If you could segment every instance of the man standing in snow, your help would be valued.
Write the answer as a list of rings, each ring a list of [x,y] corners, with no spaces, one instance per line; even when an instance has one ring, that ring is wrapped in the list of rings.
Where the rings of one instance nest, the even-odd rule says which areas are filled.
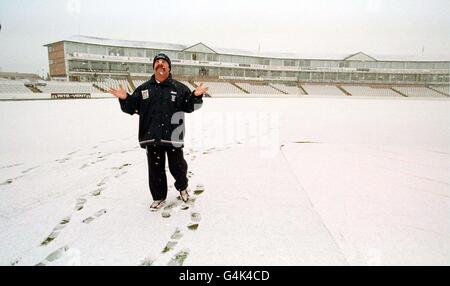
[[[190,113],[201,107],[203,95],[209,90],[201,83],[192,93],[187,86],[173,79],[171,73],[171,61],[167,55],[160,53],[153,58],[153,67],[154,73],[148,81],[137,87],[133,94],[128,94],[124,88],[110,89],[109,92],[118,98],[122,111],[131,115],[136,114],[140,115],[139,124],[139,142],[141,147],[147,150],[149,185],[153,201],[150,207],[152,211],[157,210],[164,205],[167,194],[167,179],[165,169],[165,157],[167,153],[170,172],[175,180],[175,187],[180,193],[181,199],[185,202],[189,200],[187,170],[188,166],[183,156],[184,118],[184,113]]]

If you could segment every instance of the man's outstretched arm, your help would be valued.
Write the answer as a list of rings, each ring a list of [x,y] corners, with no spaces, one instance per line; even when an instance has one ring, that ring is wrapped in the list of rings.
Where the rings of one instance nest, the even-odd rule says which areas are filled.
[[[121,106],[122,111],[124,112],[132,115],[136,113],[139,114],[140,106],[140,96],[136,89],[133,93],[134,94],[128,95],[128,94],[125,89],[121,86],[117,89],[110,88],[109,91],[111,94],[118,98]]]
[[[202,100],[203,94],[207,92],[208,91],[208,87],[204,86],[202,82],[193,92],[186,92],[185,97],[183,103],[183,111],[189,113],[200,108],[203,102]]]

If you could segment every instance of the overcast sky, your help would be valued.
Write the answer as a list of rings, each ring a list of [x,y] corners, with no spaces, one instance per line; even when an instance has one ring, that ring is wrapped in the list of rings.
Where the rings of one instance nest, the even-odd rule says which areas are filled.
[[[47,51],[42,45],[78,34],[119,39],[152,41],[192,45],[200,41],[209,46],[257,51],[259,46],[260,52],[286,52],[325,55],[349,54],[362,51],[370,55],[437,55],[448,61],[450,50],[450,0],[304,0],[224,0],[220,1],[194,0],[168,0],[154,1],[126,0],[0,0],[0,68],[4,71],[43,73],[48,71]]]

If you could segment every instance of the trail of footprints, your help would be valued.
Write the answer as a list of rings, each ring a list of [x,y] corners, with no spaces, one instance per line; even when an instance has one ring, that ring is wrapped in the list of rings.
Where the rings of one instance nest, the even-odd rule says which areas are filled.
[[[191,162],[195,160],[196,159],[198,154],[203,155],[211,154],[212,153],[224,151],[230,149],[231,147],[232,146],[229,145],[218,148],[214,147],[203,150],[197,150],[189,149],[189,151],[185,154],[188,156],[190,156],[190,160]],[[243,144],[239,142],[235,144]]]
[[[205,190],[204,185],[199,184],[193,192],[194,196],[191,196],[187,203],[182,203],[179,196],[175,202],[171,202],[166,206],[163,209],[161,214],[163,218],[171,218],[173,210],[180,210],[184,211],[194,208],[197,197],[201,195]],[[177,228],[174,233],[173,233],[161,252],[162,255],[174,251],[177,246],[184,235],[183,229]],[[182,266],[191,251],[185,248],[174,254],[166,265],[171,266]],[[203,155],[228,150],[231,146],[226,146],[222,148],[211,148],[201,151],[196,151],[191,149],[185,154],[190,157],[191,162],[197,158],[197,152]],[[200,213],[192,211],[190,214],[190,221],[186,226],[187,231],[194,231],[198,229],[201,218]],[[141,262],[141,266],[150,266],[155,264],[155,262],[159,260],[148,257]],[[189,180],[195,174],[189,171],[188,175]]]
[[[11,184],[18,179],[22,178],[23,177],[28,173],[42,166],[38,165],[36,166],[30,167],[20,172],[23,174],[16,177],[8,179],[1,183],[0,182],[0,186],[2,185],[6,185]],[[54,160],[54,162],[63,163],[64,163],[72,159],[70,156],[71,156],[78,152],[79,150],[68,153],[64,158]],[[6,168],[10,168],[20,166],[24,164],[25,163],[17,163],[12,165],[4,166],[0,167],[0,169]]]
[[[205,191],[204,185],[198,184],[193,192],[194,196],[191,195],[187,203],[183,203],[180,197],[178,196],[176,201],[171,202],[162,209],[161,216],[164,218],[171,218],[173,210],[179,210],[184,211],[194,208],[197,197]],[[179,244],[180,240],[183,238],[184,234],[183,230],[177,227],[166,244],[161,251],[161,255],[174,251]],[[166,265],[169,266],[182,266],[191,251],[187,247],[175,253],[171,258]],[[201,218],[201,214],[193,211],[190,214],[190,221],[186,226],[187,231],[195,231],[198,229]],[[143,266],[151,266],[160,259],[153,259],[152,257],[148,257],[143,259],[140,265]],[[223,151],[231,148],[228,146],[220,149],[214,148],[210,148],[199,152],[204,155],[219,151]],[[190,157],[191,162],[196,159],[198,151],[190,150],[185,154]],[[187,175],[189,179],[193,177],[194,173],[189,171]]]
[[[203,185],[199,184],[193,192],[194,196],[191,196],[187,203],[183,203],[179,196],[175,202],[172,202],[165,206],[161,214],[163,218],[169,218],[175,210],[180,210],[184,211],[194,208],[197,197],[203,193],[205,189]],[[110,178],[108,176],[103,178],[97,184],[97,188],[87,194],[83,195],[76,200],[74,210],[75,214],[79,212],[83,209],[89,198],[100,196],[102,192],[106,189],[105,185]],[[59,220],[61,221],[54,227],[50,233],[40,244],[40,246],[46,246],[53,242],[67,226],[73,218],[71,214]],[[174,251],[176,247],[184,236],[183,230],[177,227],[162,250],[160,254],[166,254]],[[36,265],[39,266],[44,266],[54,262],[62,257],[70,248],[66,245],[52,252]],[[173,266],[181,266],[189,255],[190,249],[182,249],[172,256],[166,265]],[[187,231],[194,231],[198,229],[201,218],[200,213],[191,211],[190,214],[190,221],[186,227]],[[102,209],[83,219],[81,223],[88,224],[107,213],[107,209]],[[127,173],[126,168],[132,164],[126,163],[111,169],[116,172],[113,176],[117,178]],[[97,157],[97,159],[80,167],[82,169],[105,160],[112,153],[108,153]],[[68,157],[71,156],[79,151],[70,152],[64,159],[55,160],[59,163],[64,163],[72,158]],[[148,266],[152,265],[156,260],[147,258],[142,261],[141,265]],[[24,174],[38,167],[37,165],[22,172]],[[202,153],[205,154],[215,150],[215,148],[211,148]],[[132,149],[120,152],[125,153],[137,149],[137,147]],[[189,171],[188,178],[191,178],[194,174]],[[10,184],[14,180],[9,180],[3,184]],[[196,158],[192,153],[191,162]]]
[[[33,170],[38,168],[42,166],[37,165],[39,166],[34,166],[21,171],[22,175],[12,178],[8,179],[0,184],[1,185],[6,185],[11,184],[18,179],[22,178],[23,177],[28,173]],[[69,153],[64,156],[63,158],[54,160],[54,162],[56,162],[62,164],[73,159],[72,156],[73,155],[79,152],[81,150],[77,150]],[[25,164],[23,163],[18,163],[12,165],[1,167],[0,168],[9,168],[19,166]],[[88,163],[83,165],[80,169],[82,169],[88,166],[93,163]],[[94,162],[94,163],[98,163],[96,162],[98,161]]]
[[[22,178],[23,177],[28,173],[33,170],[39,167],[40,166],[33,166],[35,167],[31,167],[22,171],[21,172],[22,175],[16,176],[18,177],[10,178],[1,183],[0,182],[0,186],[3,185],[7,185],[11,184],[18,179]],[[22,163],[18,164],[7,166],[1,168],[10,168],[22,165]]]
[[[184,211],[194,208],[197,197],[203,193],[205,189],[202,184],[198,184],[192,195],[191,195],[187,203],[183,203],[180,197],[178,196],[176,201],[171,202],[162,209],[161,216],[164,218],[168,218],[172,216],[172,212],[179,210]],[[161,255],[164,255],[175,250],[175,248],[179,245],[180,241],[185,235],[184,230],[177,227],[166,244],[161,251]],[[189,254],[190,250],[186,248],[182,249],[172,256],[166,265],[171,266],[182,266]],[[186,226],[187,231],[194,231],[198,229],[201,218],[200,213],[191,210],[190,215],[190,222]],[[154,259],[147,257],[141,262],[140,266],[149,266],[153,265],[159,259]]]
[[[79,169],[81,170],[106,160],[109,156],[114,154],[114,152],[110,152],[108,153],[102,154],[102,152],[94,152],[89,154],[89,156],[98,155],[96,160],[83,164]],[[21,171],[21,175],[11,178],[7,179],[1,183],[0,181],[0,186],[12,184],[15,181],[23,177],[28,173],[35,169],[40,168],[39,164],[38,166],[34,166]],[[76,150],[66,154],[63,158],[54,160],[56,162],[62,164],[73,159],[72,156],[79,152],[81,150]],[[0,169],[6,169],[15,167],[23,165],[25,163],[18,163],[5,166],[1,166]],[[134,151],[140,147],[138,146],[133,148],[121,151],[116,153],[124,154],[130,152]],[[116,179],[117,178],[127,173],[126,171],[122,171],[115,175]],[[115,168],[120,170],[124,167],[122,166]],[[95,149],[99,146],[94,146],[91,148]],[[128,166],[130,164],[125,164],[123,166]]]
[[[83,209],[89,198],[100,196],[102,192],[106,189],[104,185],[111,177],[105,177],[97,184],[97,188],[87,194],[83,195],[76,199],[75,206],[73,212],[78,213]],[[68,215],[60,220],[58,224],[54,227],[48,236],[38,245],[42,247],[49,245],[59,236],[63,229],[67,227],[73,217],[72,215]],[[50,253],[44,260],[36,265],[46,265],[59,259],[69,248],[68,246],[64,246]],[[103,153],[101,152],[88,153],[89,156],[97,155],[97,158],[93,161],[84,164],[79,168],[80,170],[106,160],[111,155],[115,152]],[[0,182],[0,185],[8,185],[23,177],[32,171],[40,167],[40,165],[24,169],[19,176],[5,180],[4,182]],[[104,215],[107,211],[106,209],[102,209],[81,220],[85,224],[89,224],[96,219]],[[129,172],[125,169],[132,164],[126,163],[111,169],[115,172],[114,177],[117,178]],[[67,154],[63,158],[52,161],[62,164],[73,159],[72,156],[81,150],[76,150]],[[17,163],[4,166],[0,166],[0,169],[17,167],[25,164],[23,163]],[[139,146],[133,148],[121,151],[116,153],[124,154],[135,150],[139,148]],[[10,263],[11,265],[15,265],[20,262],[21,258],[18,258]],[[97,149],[98,145],[92,147],[92,149]]]
[[[80,212],[88,201],[90,197],[91,198],[100,196],[102,192],[106,189],[105,185],[110,178],[108,176],[103,178],[96,184],[96,188],[92,191],[77,198],[73,211],[76,213]],[[40,244],[40,246],[47,246],[58,237],[63,229],[68,225],[71,220],[72,216],[70,215],[65,217],[55,226],[51,232]],[[47,256],[43,261],[39,262],[36,266],[44,266],[49,264],[47,263],[52,263],[63,256],[67,252],[69,248],[68,246],[64,246],[54,251]],[[98,218],[107,213],[107,209],[100,209],[100,210],[85,218],[80,221],[85,224],[89,224]],[[125,163],[117,167],[113,167],[112,170],[119,171],[113,176],[117,178],[127,173],[126,168],[132,164]]]
[[[104,161],[108,159],[106,158],[113,154],[114,153],[110,152],[99,156],[97,156],[96,160],[84,164],[78,169],[83,169],[91,166]],[[101,154],[101,152],[97,152],[95,153],[91,153],[88,155],[97,155]]]

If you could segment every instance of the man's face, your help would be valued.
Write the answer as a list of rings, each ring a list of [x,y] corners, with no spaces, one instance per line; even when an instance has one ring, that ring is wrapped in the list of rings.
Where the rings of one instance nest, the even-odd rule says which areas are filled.
[[[154,65],[154,72],[158,78],[164,78],[168,77],[170,71],[169,68],[168,62],[163,59],[157,59]]]

